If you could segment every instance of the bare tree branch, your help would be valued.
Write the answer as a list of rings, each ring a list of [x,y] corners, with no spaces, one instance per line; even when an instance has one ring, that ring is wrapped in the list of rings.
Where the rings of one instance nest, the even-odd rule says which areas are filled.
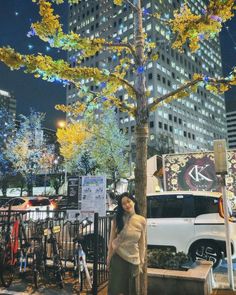
[[[114,77],[119,80],[126,85],[136,94],[138,94],[138,93],[134,86],[125,79],[121,78],[122,77],[117,76],[114,74],[110,74],[111,77]]]
[[[135,51],[133,47],[130,43],[105,43],[103,44],[102,45],[102,46],[107,47],[121,47],[129,49],[131,52],[131,53],[135,59],[136,61],[137,59],[137,57]]]
[[[124,0],[129,6],[130,4],[130,6],[133,10],[137,12],[138,10],[138,9],[132,2],[128,0]]]
[[[181,91],[182,91],[192,86],[193,86],[203,80],[203,77],[201,77],[189,82],[188,83],[181,86],[175,90],[154,100],[150,105],[149,103],[148,110],[150,111],[155,107],[161,102],[172,96],[173,96]]]

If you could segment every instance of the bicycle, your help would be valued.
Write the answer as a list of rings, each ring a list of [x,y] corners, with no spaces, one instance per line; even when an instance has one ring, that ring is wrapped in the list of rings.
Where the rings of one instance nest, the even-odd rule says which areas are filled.
[[[59,246],[57,241],[56,234],[60,232],[60,225],[54,226],[53,221],[55,221],[55,219],[48,217],[46,220],[47,224],[47,228],[44,231],[44,235],[48,237],[49,235],[49,237],[47,240],[48,243],[51,243],[52,247],[53,261],[53,265],[54,275],[58,284],[60,288],[63,288],[64,287],[63,276],[64,272],[61,261]]]
[[[37,221],[35,224],[35,232],[33,236],[32,234],[31,240],[34,241],[34,246],[32,254],[32,263],[33,281],[36,289],[38,289],[40,279],[45,275],[46,271],[46,252],[45,254],[43,239],[44,235],[44,231],[43,227],[44,221]]]
[[[4,287],[9,287],[13,280],[16,267],[17,263],[17,258],[20,257],[19,261],[20,273],[25,272],[26,268],[27,254],[30,245],[27,238],[24,225],[22,219],[21,213],[12,214],[11,206],[10,204],[6,215],[7,219],[5,223],[3,220],[2,227],[2,236],[0,254],[1,252],[0,259],[0,264],[1,268],[0,275],[0,279]],[[15,221],[11,221],[11,217],[15,217]]]
[[[86,255],[83,249],[82,245],[84,240],[83,236],[79,233],[78,236],[73,239],[74,247],[74,256],[73,254],[74,268],[73,272],[75,278],[78,277],[79,279],[80,291],[84,290],[83,289],[83,279],[84,275],[85,275],[88,285],[91,290],[92,286],[92,281],[88,268],[86,261]],[[89,221],[87,217],[78,224],[82,226],[82,229],[92,223]]]

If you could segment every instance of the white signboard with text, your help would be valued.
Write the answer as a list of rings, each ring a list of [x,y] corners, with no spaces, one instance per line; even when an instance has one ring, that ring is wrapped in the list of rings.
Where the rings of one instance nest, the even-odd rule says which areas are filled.
[[[104,176],[82,176],[82,184],[81,205],[81,217],[83,218],[88,217],[89,219],[93,218],[94,213],[98,213],[100,217],[101,216],[105,216],[106,214],[106,177]]]

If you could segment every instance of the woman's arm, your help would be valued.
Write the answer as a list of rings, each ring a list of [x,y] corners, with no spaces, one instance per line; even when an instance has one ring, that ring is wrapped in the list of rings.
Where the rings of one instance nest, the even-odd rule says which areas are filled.
[[[139,247],[140,263],[140,268],[142,269],[144,264],[146,251],[146,221],[143,217],[142,226],[141,236],[139,242]]]
[[[117,236],[116,229],[116,221],[114,218],[111,223],[111,228],[109,242],[108,247],[107,264],[108,269],[109,267],[111,258],[113,254],[112,242],[116,237]]]

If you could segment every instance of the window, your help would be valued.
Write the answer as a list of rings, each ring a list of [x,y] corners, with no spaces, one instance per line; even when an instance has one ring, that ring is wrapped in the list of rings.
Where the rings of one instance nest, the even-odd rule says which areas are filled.
[[[147,217],[150,218],[161,218],[162,216],[162,212],[165,200],[164,198],[154,197],[150,197],[148,198],[147,207]]]
[[[193,197],[190,195],[165,195],[161,196],[152,196],[148,197],[147,208],[147,217],[150,218],[183,218],[192,217],[194,216],[193,205]]]
[[[17,198],[15,198],[11,200],[7,203],[10,204],[12,204],[12,206],[17,206],[23,204],[25,201],[24,200],[19,198],[20,199]]]
[[[159,122],[158,126],[159,124],[159,128],[162,128],[162,122]]]
[[[150,121],[149,125],[151,129],[152,128],[154,127],[154,121]]]
[[[152,80],[152,73],[149,73],[148,76],[148,80]]]
[[[219,204],[219,200],[218,198],[203,196],[196,196],[194,202],[195,212],[195,216],[198,216],[203,214],[214,213],[218,213],[219,209],[218,208]]]

